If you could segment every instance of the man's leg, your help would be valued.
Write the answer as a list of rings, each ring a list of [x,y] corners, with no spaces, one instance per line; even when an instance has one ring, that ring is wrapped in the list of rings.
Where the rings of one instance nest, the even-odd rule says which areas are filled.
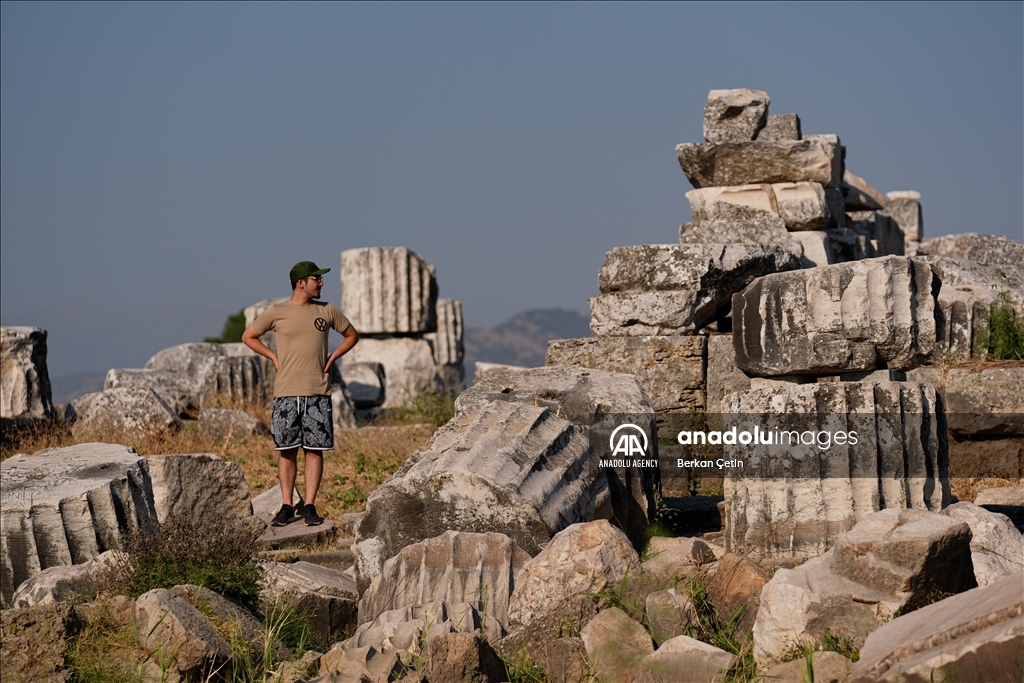
[[[315,450],[305,450],[305,466],[304,470],[305,480],[306,504],[314,504],[317,493],[321,482],[323,470],[323,451]]]
[[[294,448],[278,451],[279,458],[278,465],[279,482],[281,487],[283,504],[293,506],[293,495],[297,474],[297,463],[298,447]],[[308,482],[309,475],[307,471],[306,477]],[[307,454],[307,469],[309,464]]]

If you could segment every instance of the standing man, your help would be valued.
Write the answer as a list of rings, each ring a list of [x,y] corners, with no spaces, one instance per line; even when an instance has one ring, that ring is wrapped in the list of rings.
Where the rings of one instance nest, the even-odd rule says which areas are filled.
[[[300,445],[305,452],[305,502],[300,513],[308,527],[322,524],[323,518],[317,514],[314,503],[323,473],[323,452],[334,448],[332,406],[328,390],[329,371],[334,362],[351,349],[358,342],[358,333],[340,310],[329,303],[318,301],[323,283],[323,276],[331,269],[321,269],[310,260],[296,263],[289,273],[293,293],[290,300],[267,309],[243,333],[242,340],[249,348],[272,361],[277,372],[272,415],[272,431],[279,457],[278,466],[283,505],[272,521],[272,526],[283,526],[291,522],[295,515],[292,499],[297,472],[297,458]],[[342,343],[328,356],[328,337],[331,327],[344,336]],[[273,351],[260,341],[259,336],[274,329],[278,353]]]

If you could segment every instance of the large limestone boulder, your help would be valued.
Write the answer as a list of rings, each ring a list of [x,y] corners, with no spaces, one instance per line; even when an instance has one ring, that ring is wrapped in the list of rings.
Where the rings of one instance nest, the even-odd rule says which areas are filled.
[[[159,522],[163,522],[173,517],[197,520],[204,518],[217,518],[225,524],[231,524],[252,516],[251,492],[238,463],[226,461],[216,454],[205,453],[181,455],[154,455],[146,457],[153,493],[153,505]]]
[[[232,654],[230,645],[201,613],[184,599],[166,589],[158,588],[143,594],[135,603],[134,622],[140,643],[147,653],[151,654],[158,665],[170,669],[179,675],[199,679],[212,675],[230,659]]]
[[[396,555],[385,562],[381,573],[364,593],[360,602],[359,624],[375,621],[384,612],[441,600],[450,604],[471,603],[479,615],[491,620],[495,627],[488,630],[488,638],[499,639],[507,628],[509,598],[515,586],[516,575],[531,557],[504,534],[492,533],[483,534],[449,531],[437,537],[407,546]]]
[[[368,582],[380,573],[384,562],[407,546],[450,531],[505,534],[528,553],[536,553],[555,533],[575,522],[588,519],[607,498],[608,485],[592,455],[586,435],[546,407],[509,402],[486,402],[471,410],[461,410],[368,499],[366,513],[355,530],[360,580]]]
[[[523,371],[529,369],[524,366],[519,366],[504,364],[478,361],[474,363],[474,379],[476,383],[504,374]]]
[[[214,343],[186,343],[163,349],[150,358],[145,365],[146,370],[169,372],[183,376],[193,376],[197,375],[205,362],[225,355],[223,345]]]
[[[826,196],[826,191],[820,183],[806,182],[794,182],[792,183],[776,183],[771,185],[780,214],[789,230],[798,231],[818,230],[828,227],[832,216]]]
[[[465,356],[464,345],[464,327],[461,300],[443,298],[437,300],[437,332],[433,339],[433,349],[436,365],[461,365]]]
[[[989,487],[977,490],[973,503],[987,510],[1007,516],[1018,529],[1024,528],[1024,485],[1011,485],[1007,486]]]
[[[943,382],[937,385],[943,396],[950,430],[957,435],[1024,435],[1024,361],[988,367],[953,367],[944,373]]]
[[[615,337],[606,336],[549,341],[545,363],[549,366],[570,366],[633,374],[639,379],[650,399],[658,420],[659,427],[671,434],[673,427],[690,418],[694,412],[704,409],[705,359],[707,338],[700,336],[679,336]]]
[[[627,574],[635,576],[641,569],[638,555],[624,534],[604,520],[572,525],[554,537],[538,555],[524,565],[519,572],[509,605],[509,622],[527,627],[535,620],[547,613],[552,606],[560,604],[579,594],[598,593],[617,588]]]
[[[464,331],[461,302],[456,299],[438,299],[437,308],[437,332],[424,335],[432,345],[433,353],[442,390],[458,394],[466,388],[465,373],[463,362],[465,353],[463,339]]]
[[[356,627],[358,592],[355,583],[348,574],[338,570],[303,561],[298,561],[290,564],[269,562],[264,565],[264,586],[260,598],[261,605],[266,609],[279,605],[292,606],[308,617],[315,632],[325,642],[331,643],[351,635]]]
[[[626,681],[635,680],[640,673],[640,661],[654,652],[653,642],[649,634],[643,626],[632,619],[616,606],[598,613],[580,632],[589,659],[599,681]]]
[[[109,550],[92,559],[80,564],[65,566],[53,566],[33,575],[21,584],[14,593],[11,603],[14,609],[22,609],[38,605],[46,605],[61,601],[78,602],[87,596],[95,594],[98,586],[112,569],[116,568],[123,556],[119,551]]]
[[[476,385],[459,396],[455,405],[458,414],[471,412],[482,405],[497,402],[514,402],[545,407],[574,424],[584,434],[590,436],[596,452],[589,457],[598,461],[617,419],[637,425],[650,437],[649,458],[656,458],[657,447],[655,415],[650,399],[638,378],[632,375],[585,368],[551,366],[508,373],[477,381]],[[638,546],[641,541],[643,530],[654,517],[656,509],[655,492],[658,480],[658,469],[631,466],[604,467],[613,516],[617,523]],[[566,522],[586,521],[589,517]],[[520,543],[529,552],[534,552],[531,548]]]
[[[152,389],[118,387],[107,390],[83,395],[73,400],[66,409],[65,418],[71,425],[72,434],[77,437],[111,438],[117,436],[128,439],[179,428],[182,424],[177,411],[170,406]]]
[[[601,295],[590,300],[592,316],[591,329],[598,335],[631,336],[691,334],[713,321],[728,308],[731,296],[762,275],[800,268],[799,261],[794,254],[780,247],[741,244],[711,245],[642,245],[616,248],[606,254],[605,262],[599,274]]]
[[[913,191],[893,191],[886,194],[885,213],[891,217],[899,226],[909,242],[919,242],[924,238],[922,209],[920,203],[920,193]]]
[[[733,186],[762,183],[815,182],[829,188],[841,188],[843,173],[842,147],[834,136],[808,136],[801,140],[789,140],[712,143],[686,143],[677,145],[676,150],[680,165],[692,185],[696,188],[719,186]]]
[[[715,204],[715,217],[708,220],[696,220],[679,226],[680,244],[756,244],[780,246],[801,258],[803,253],[803,244],[789,233],[782,219],[777,212],[757,209],[738,204],[721,202]]]
[[[897,222],[884,212],[878,211],[857,211],[846,214],[847,228],[857,235],[854,239],[864,239],[870,246],[870,250],[857,244],[853,247],[854,253],[863,252],[865,257],[871,257],[891,255],[905,255],[907,242],[903,231]]]
[[[834,637],[850,639],[854,647],[859,647],[870,633],[897,615],[927,605],[937,595],[961,592],[975,585],[970,558],[970,531],[967,525],[934,513],[906,509],[881,511],[864,519],[852,530],[838,539],[834,549],[793,569],[779,569],[764,587],[753,631],[755,660],[762,669],[781,662],[798,644],[821,642],[826,625]]]
[[[198,418],[198,432],[212,441],[222,441],[226,443],[235,442],[257,436],[270,436],[270,428],[263,422],[241,410],[208,408],[201,411]]]
[[[405,247],[373,247],[341,251],[342,310],[361,335],[404,334],[433,332],[437,330],[436,310],[438,291],[435,268],[416,253]]]
[[[122,533],[150,527],[156,520],[152,492],[146,462],[131,449],[119,445],[91,443],[44,451],[30,456],[15,456],[0,463],[0,574],[0,594],[5,607],[9,605],[16,588],[28,578],[46,568],[84,563],[107,550],[120,550]]]
[[[1024,668],[1024,573],[1016,573],[991,584],[940,601],[899,617],[882,626],[869,635],[860,651],[860,658],[853,666],[848,680],[852,683],[955,680],[1016,682]]]
[[[452,635],[475,634],[479,640],[473,639],[478,651],[484,650],[489,653],[488,660],[497,659],[487,640],[493,637],[493,628],[501,628],[492,618],[484,620],[471,603],[450,604],[444,601],[432,602],[383,612],[374,621],[361,624],[351,637],[334,645],[320,660],[320,677],[310,681],[381,681],[396,680],[408,671],[403,664],[415,659],[428,661],[433,681],[497,680],[477,677],[464,669],[458,672],[458,677],[452,678],[454,666],[464,653],[452,650]],[[432,664],[436,657],[440,666]]]
[[[738,207],[762,213],[772,213],[778,215],[787,229],[799,231],[827,228],[833,218],[826,196],[826,191],[820,183],[799,182],[795,183],[756,184],[730,187],[706,187],[693,190],[685,194],[691,205],[691,211],[695,222],[704,223],[730,220]]]
[[[686,680],[693,683],[716,683],[723,680],[727,672],[737,660],[736,656],[717,647],[684,635],[680,635],[665,642],[654,652],[642,658],[638,665],[641,669],[652,672],[657,678],[654,680],[667,682],[677,680],[681,672],[685,672]]]
[[[844,196],[844,206],[847,211],[873,211],[887,208],[889,201],[886,196],[874,188],[864,179],[846,170],[844,174],[842,189]]]
[[[1,327],[0,332],[0,418],[19,419],[40,419],[54,417],[50,384],[46,362],[47,350],[47,331],[36,327]]]
[[[678,635],[685,635],[689,630],[698,626],[699,618],[695,608],[688,596],[680,593],[674,587],[666,590],[656,591],[649,594],[645,600],[645,613],[655,644],[662,644]]]
[[[751,375],[764,376],[797,374],[824,375],[879,369],[907,370],[921,364],[931,353],[935,343],[935,304],[941,280],[927,261],[893,256],[883,258],[763,276],[732,298],[736,365]]]
[[[785,114],[768,114],[764,127],[758,132],[757,139],[763,141],[794,140],[802,140],[801,124],[800,117],[794,113]]]
[[[1008,304],[1019,316],[1024,314],[1024,264],[989,266],[965,259],[940,256],[923,256],[939,272],[943,284],[939,294],[937,316],[937,340],[932,356],[933,362],[940,363],[986,359],[991,309],[993,304]]]
[[[152,391],[166,404],[177,417],[185,419],[197,417],[202,408],[200,396],[201,391],[198,383],[193,377],[169,371],[140,369],[109,369],[104,382],[104,391],[115,389],[130,390],[139,392]]]
[[[153,390],[180,417],[196,417],[203,408],[212,407],[219,403],[262,403],[272,395],[273,379],[273,365],[243,345],[229,344],[197,343],[180,345],[160,351],[149,360],[144,369],[111,369],[105,378],[104,391],[119,388]]]
[[[1006,576],[1024,571],[1024,538],[1007,516],[995,513],[968,502],[958,502],[942,510],[941,514],[969,525],[972,535],[970,546],[972,562],[977,585],[983,587],[996,582]]]
[[[270,651],[278,661],[290,659],[290,653],[275,633],[268,633],[269,629],[246,607],[207,588],[192,584],[176,585],[170,589],[172,593],[186,600],[192,605],[212,613],[223,624],[229,626],[232,631],[249,643],[251,652],[261,658]]]
[[[736,354],[732,335],[722,334],[707,337],[706,403],[708,412],[718,412],[719,402],[728,395],[734,393],[750,389],[750,378],[736,366]]]
[[[386,375],[383,364],[378,362],[358,362],[350,361],[342,364],[340,371],[347,390],[352,398],[353,406],[358,409],[378,407],[385,403],[386,393]]]
[[[378,363],[383,366],[385,377],[385,399],[382,406],[386,408],[399,408],[421,395],[438,393],[441,383],[437,370],[430,342],[421,336],[411,336],[380,339],[364,338],[342,359],[342,367],[357,363]]]
[[[710,143],[750,141],[755,139],[766,122],[770,98],[764,91],[747,89],[733,89],[729,90],[710,90],[705,108],[703,128],[705,140]]]
[[[734,443],[719,450],[728,461],[743,461],[745,468],[728,470],[725,482],[726,521],[725,526],[727,549],[757,558],[786,558],[797,561],[825,553],[837,536],[868,515],[884,508],[913,508],[936,511],[951,503],[948,454],[943,411],[932,385],[902,382],[840,382],[798,384],[780,383],[729,395],[722,403],[721,425],[711,425],[723,433],[736,429]]]
[[[1004,236],[973,233],[965,233],[933,238],[921,241],[918,250],[919,254],[942,256],[973,261],[983,265],[1020,267],[1024,262],[1024,244]]]
[[[736,209],[741,207],[761,213],[779,214],[779,207],[771,185],[765,183],[736,186],[698,188],[685,193],[690,205],[693,221],[700,223],[732,218]]]

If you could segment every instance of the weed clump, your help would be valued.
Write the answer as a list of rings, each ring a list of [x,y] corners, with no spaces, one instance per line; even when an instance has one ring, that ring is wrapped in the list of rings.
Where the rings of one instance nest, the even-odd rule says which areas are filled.
[[[225,523],[221,520],[202,518],[195,520],[185,516],[175,516],[150,528],[127,534],[124,539],[124,558],[115,574],[114,580],[120,591],[135,598],[154,588],[171,588],[177,585],[190,584],[202,586],[254,609],[257,605],[262,575],[257,559],[259,532],[251,525]]]
[[[436,429],[442,426],[455,416],[455,400],[457,395],[452,391],[438,394],[422,394],[411,399],[402,407],[388,410],[383,418],[377,423],[384,425],[394,425],[424,423],[429,424]]]
[[[990,360],[1024,360],[1024,316],[1018,318],[1008,299],[1004,293],[998,302],[993,303],[990,308],[988,335],[985,344]]]

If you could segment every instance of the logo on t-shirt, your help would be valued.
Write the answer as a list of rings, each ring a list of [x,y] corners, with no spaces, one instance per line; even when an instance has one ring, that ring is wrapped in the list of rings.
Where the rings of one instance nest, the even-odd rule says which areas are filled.
[[[328,329],[329,324],[327,320],[323,318],[318,317],[315,321],[315,326],[318,331],[324,331]]]

